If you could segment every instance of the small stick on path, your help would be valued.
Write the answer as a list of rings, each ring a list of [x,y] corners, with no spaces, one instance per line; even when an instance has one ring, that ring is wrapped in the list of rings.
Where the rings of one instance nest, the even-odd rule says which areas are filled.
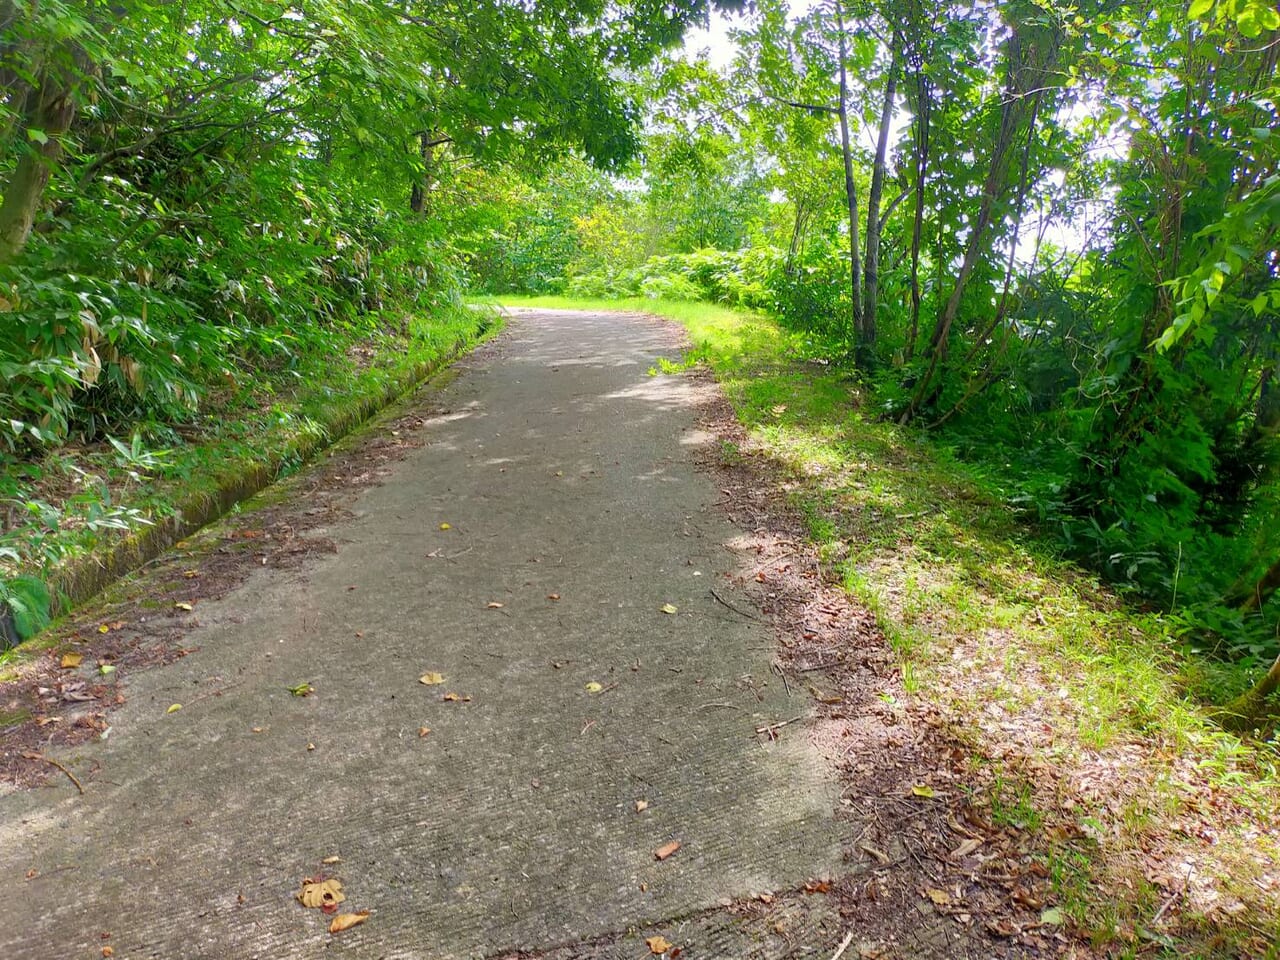
[[[763,734],[767,733],[771,734],[778,729],[790,724],[804,719],[803,714],[795,717],[772,724],[756,728],[756,734]]]
[[[79,779],[66,767],[58,761],[39,753],[32,752],[22,753],[23,758],[31,760],[42,761],[51,765],[58,769],[68,777],[78,790],[81,795],[84,795],[85,791]]]
[[[764,622],[761,618],[749,612],[743,610],[726,600],[718,594],[716,590],[713,588],[709,591],[713,598],[730,610],[746,618],[759,622]]]
[[[851,928],[833,955],[829,960],[838,960],[845,952],[852,941],[854,932]]]

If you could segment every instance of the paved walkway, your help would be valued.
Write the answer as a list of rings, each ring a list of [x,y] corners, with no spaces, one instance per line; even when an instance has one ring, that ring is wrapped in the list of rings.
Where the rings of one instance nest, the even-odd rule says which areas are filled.
[[[167,666],[132,673],[108,739],[59,756],[76,770],[97,769],[82,796],[61,776],[48,787],[0,797],[0,956],[10,960],[100,956],[106,942],[117,958],[380,957],[489,957],[519,950],[540,951],[627,931],[652,936],[729,898],[789,888],[840,869],[832,784],[801,726],[766,744],[754,728],[806,712],[807,704],[771,680],[772,631],[713,600],[710,586],[730,597],[736,531],[713,505],[721,494],[693,460],[708,438],[696,427],[700,385],[685,377],[647,375],[656,358],[678,356],[672,328],[636,317],[540,311],[522,313],[443,390],[422,395],[425,443],[352,504],[354,517],[323,530],[340,548],[296,571],[263,570],[222,600],[199,604],[200,625],[183,642],[200,650]],[[365,925],[331,938],[325,917],[293,900],[301,879],[325,869],[342,878],[349,909],[373,911]],[[708,939],[687,958],[777,955],[729,919],[701,923]],[[830,944],[792,942],[787,955],[830,950]],[[681,848],[660,862],[654,851],[672,840]],[[295,697],[287,689],[305,680],[315,694]],[[442,686],[418,682],[428,670],[444,675]]]

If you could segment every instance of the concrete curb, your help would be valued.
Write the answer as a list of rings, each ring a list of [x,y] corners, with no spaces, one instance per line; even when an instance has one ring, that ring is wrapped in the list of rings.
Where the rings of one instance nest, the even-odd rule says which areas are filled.
[[[108,539],[93,550],[52,570],[45,578],[53,598],[51,614],[54,618],[67,614],[131,572],[144,565],[181,540],[225,515],[231,508],[262,491],[280,478],[283,465],[303,465],[421,385],[471,350],[488,335],[501,320],[480,322],[473,336],[459,339],[448,352],[431,362],[420,364],[388,382],[383,388],[325,419],[320,433],[302,436],[266,462],[237,464],[232,474],[220,479],[213,491],[196,493],[178,501],[173,514],[139,530]],[[16,635],[7,605],[0,603],[0,651],[18,646],[22,642]]]

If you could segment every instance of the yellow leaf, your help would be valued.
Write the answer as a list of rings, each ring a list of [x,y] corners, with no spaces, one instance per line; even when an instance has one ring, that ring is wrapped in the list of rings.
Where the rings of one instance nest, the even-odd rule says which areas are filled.
[[[934,798],[935,792],[930,786],[922,784],[917,784],[912,787],[912,794],[918,797],[927,798]]]
[[[105,634],[109,632],[110,628],[108,625],[104,624],[98,627],[98,633]]]
[[[935,905],[944,906],[951,902],[951,897],[946,891],[934,888],[928,888],[925,893]]]
[[[323,908],[329,906],[335,906],[347,899],[342,891],[342,883],[337,877],[317,882],[304,881],[301,890],[296,896],[305,908]]]
[[[83,658],[83,654],[77,653],[64,653],[60,661],[60,666],[65,669],[77,668],[81,665]]]
[[[662,613],[670,615],[677,613],[678,609],[675,605],[667,603],[660,608]]]
[[[661,846],[654,851],[655,858],[660,861],[667,859],[680,849],[681,843],[678,841],[671,841]]]
[[[645,941],[652,955],[661,955],[666,953],[674,946],[661,935],[648,938]]]
[[[189,612],[193,610],[193,605],[188,602],[175,602],[174,606],[176,609]]]
[[[447,523],[448,522],[444,522],[439,525],[439,529],[443,531],[447,531],[447,530],[451,529],[451,524]]]
[[[344,931],[362,923],[369,917],[369,910],[364,910],[357,913],[338,914],[331,922],[329,928],[330,934],[334,934]]]
[[[603,686],[597,682],[594,681],[586,683],[585,690],[589,693],[596,694],[594,693],[599,693],[603,690]]]
[[[439,685],[445,683],[445,678],[440,672],[427,672],[418,679],[420,683],[426,685]]]
[[[166,713],[173,713],[179,711],[183,706],[179,703],[174,703],[167,708]]]

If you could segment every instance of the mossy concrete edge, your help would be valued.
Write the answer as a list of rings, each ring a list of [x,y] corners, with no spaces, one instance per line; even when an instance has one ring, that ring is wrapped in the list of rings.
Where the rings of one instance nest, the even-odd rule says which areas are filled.
[[[448,351],[389,380],[382,388],[328,413],[321,421],[322,431],[301,435],[268,460],[233,463],[230,475],[219,480],[213,490],[194,493],[174,504],[174,512],[141,529],[113,538],[45,575],[54,602],[50,614],[56,618],[70,613],[122,578],[146,564],[179,541],[219,519],[237,505],[259,493],[281,478],[283,467],[303,465],[374,418],[378,414],[408,396],[497,331],[502,322],[500,317],[481,318],[471,336],[461,337]],[[0,603],[0,651],[24,643],[14,637],[8,611]]]

